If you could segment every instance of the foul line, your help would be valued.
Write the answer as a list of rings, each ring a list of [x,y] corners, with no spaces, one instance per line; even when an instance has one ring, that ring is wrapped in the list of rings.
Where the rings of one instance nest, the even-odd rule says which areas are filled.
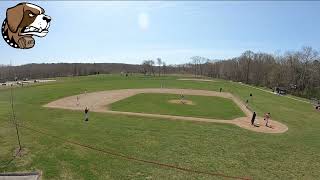
[[[273,92],[269,91],[259,88],[246,84],[242,83],[237,83],[242,85],[245,86],[259,90],[269,93],[274,94]],[[281,96],[284,97],[294,100],[306,103],[311,104],[310,102],[303,100],[302,100],[288,96]],[[235,81],[234,83],[236,83]]]
[[[183,171],[191,173],[202,174],[204,175],[217,176],[232,179],[250,180],[250,178],[242,177],[230,176],[222,174],[202,171],[196,170],[191,169],[163,163],[154,161],[141,159],[134,157],[115,152],[108,151],[104,149],[99,149],[99,148],[88,145],[82,144],[78,142],[65,139],[58,136],[52,135],[40,130],[37,130],[29,127],[25,125],[21,125],[19,126],[37,133],[45,135],[54,138],[58,139],[64,142],[82,147],[96,151],[118,157],[128,160],[139,162],[156,165],[159,166]]]

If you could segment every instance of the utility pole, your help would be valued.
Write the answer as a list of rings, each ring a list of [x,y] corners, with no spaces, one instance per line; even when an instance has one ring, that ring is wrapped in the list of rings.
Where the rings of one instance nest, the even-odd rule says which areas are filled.
[[[10,90],[11,92],[11,104],[12,116],[12,120],[15,126],[17,138],[18,143],[19,147],[19,151],[17,152],[20,152],[22,148],[21,145],[20,136],[18,124],[16,120],[16,117],[14,107],[14,95],[13,88],[13,84],[12,82]],[[11,66],[10,70],[12,67],[12,63],[10,60],[10,68]],[[14,72],[13,75],[14,76],[15,76]],[[15,80],[15,77],[14,78]]]

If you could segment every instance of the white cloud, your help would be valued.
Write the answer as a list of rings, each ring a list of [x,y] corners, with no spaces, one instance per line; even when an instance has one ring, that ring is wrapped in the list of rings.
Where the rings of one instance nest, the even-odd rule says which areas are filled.
[[[138,16],[138,22],[140,29],[144,31],[148,29],[149,27],[149,15],[146,13],[140,13]]]

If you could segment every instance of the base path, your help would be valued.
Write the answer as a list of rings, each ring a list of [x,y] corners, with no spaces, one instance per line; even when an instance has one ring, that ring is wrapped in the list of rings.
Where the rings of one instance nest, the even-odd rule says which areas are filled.
[[[230,93],[201,90],[183,89],[169,89],[161,88],[157,89],[151,88],[149,89],[129,89],[113,90],[88,93],[67,97],[51,102],[43,107],[66,109],[83,111],[87,107],[94,112],[102,112],[106,113],[127,115],[149,117],[163,118],[173,120],[181,120],[192,121],[207,122],[222,123],[233,124],[246,129],[258,132],[271,133],[282,133],[288,130],[287,126],[279,122],[270,119],[271,128],[264,126],[263,118],[257,117],[255,122],[257,122],[261,125],[260,127],[252,126],[250,122],[252,113],[245,105],[242,101],[237,98]],[[112,111],[108,109],[108,105],[120,100],[133,96],[141,93],[155,93],[178,94],[190,95],[207,96],[217,96],[230,99],[234,101],[241,109],[245,113],[246,117],[242,117],[231,120],[225,120],[205,118],[189,117],[168,115],[140,113],[130,112]]]

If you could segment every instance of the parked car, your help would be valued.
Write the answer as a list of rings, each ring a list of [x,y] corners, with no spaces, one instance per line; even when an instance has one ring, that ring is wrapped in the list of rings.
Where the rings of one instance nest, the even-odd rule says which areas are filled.
[[[287,89],[284,87],[275,87],[275,92],[278,94],[282,95],[286,95],[287,93]]]

